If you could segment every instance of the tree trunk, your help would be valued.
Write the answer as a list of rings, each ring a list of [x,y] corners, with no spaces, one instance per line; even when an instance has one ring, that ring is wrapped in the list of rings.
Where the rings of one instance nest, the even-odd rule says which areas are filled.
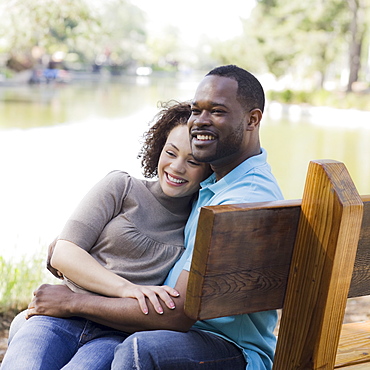
[[[351,92],[353,83],[357,81],[361,65],[361,57],[363,38],[364,33],[361,21],[361,11],[360,0],[347,0],[352,16],[350,26],[350,30],[351,38],[349,48],[349,77],[347,87],[347,92]]]

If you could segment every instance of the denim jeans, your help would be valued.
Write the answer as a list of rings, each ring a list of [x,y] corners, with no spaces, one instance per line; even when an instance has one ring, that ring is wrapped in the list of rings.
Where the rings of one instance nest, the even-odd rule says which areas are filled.
[[[218,370],[245,370],[246,366],[246,362],[242,352],[238,347],[218,336],[207,332],[196,329],[192,329],[187,333],[163,330],[138,332],[130,336],[122,343],[116,347],[114,358],[112,365],[112,370],[134,369],[139,370],[159,369],[164,370],[207,369]]]
[[[68,369],[79,370],[110,369],[115,347],[126,338],[128,334],[103,326],[82,318],[75,318],[63,319],[44,316],[34,316],[25,322],[12,338],[2,364],[1,370],[53,370]]]

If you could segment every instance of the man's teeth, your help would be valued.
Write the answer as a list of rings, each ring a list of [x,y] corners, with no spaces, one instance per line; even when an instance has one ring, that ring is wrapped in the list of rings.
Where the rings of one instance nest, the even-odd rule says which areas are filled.
[[[195,137],[199,140],[205,140],[203,141],[209,140],[213,140],[215,139],[214,136],[208,135],[198,135]]]
[[[168,179],[172,182],[174,182],[179,184],[184,183],[187,181],[180,179],[179,179],[172,177],[169,173],[168,175]]]

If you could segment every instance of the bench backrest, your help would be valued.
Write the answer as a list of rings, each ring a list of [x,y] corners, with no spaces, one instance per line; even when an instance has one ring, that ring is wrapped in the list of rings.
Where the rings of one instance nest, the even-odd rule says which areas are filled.
[[[333,368],[347,298],[370,294],[370,196],[360,197],[343,163],[328,160],[310,162],[302,200],[241,204],[203,207],[200,214],[185,307],[187,315],[196,319],[204,319],[283,308],[275,359],[274,369],[301,369]]]

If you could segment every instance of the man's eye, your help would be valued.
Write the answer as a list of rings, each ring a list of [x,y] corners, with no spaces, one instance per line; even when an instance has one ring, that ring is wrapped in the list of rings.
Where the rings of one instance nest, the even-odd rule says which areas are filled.
[[[200,110],[198,109],[193,108],[192,107],[191,112],[193,115],[201,113],[200,112]]]

